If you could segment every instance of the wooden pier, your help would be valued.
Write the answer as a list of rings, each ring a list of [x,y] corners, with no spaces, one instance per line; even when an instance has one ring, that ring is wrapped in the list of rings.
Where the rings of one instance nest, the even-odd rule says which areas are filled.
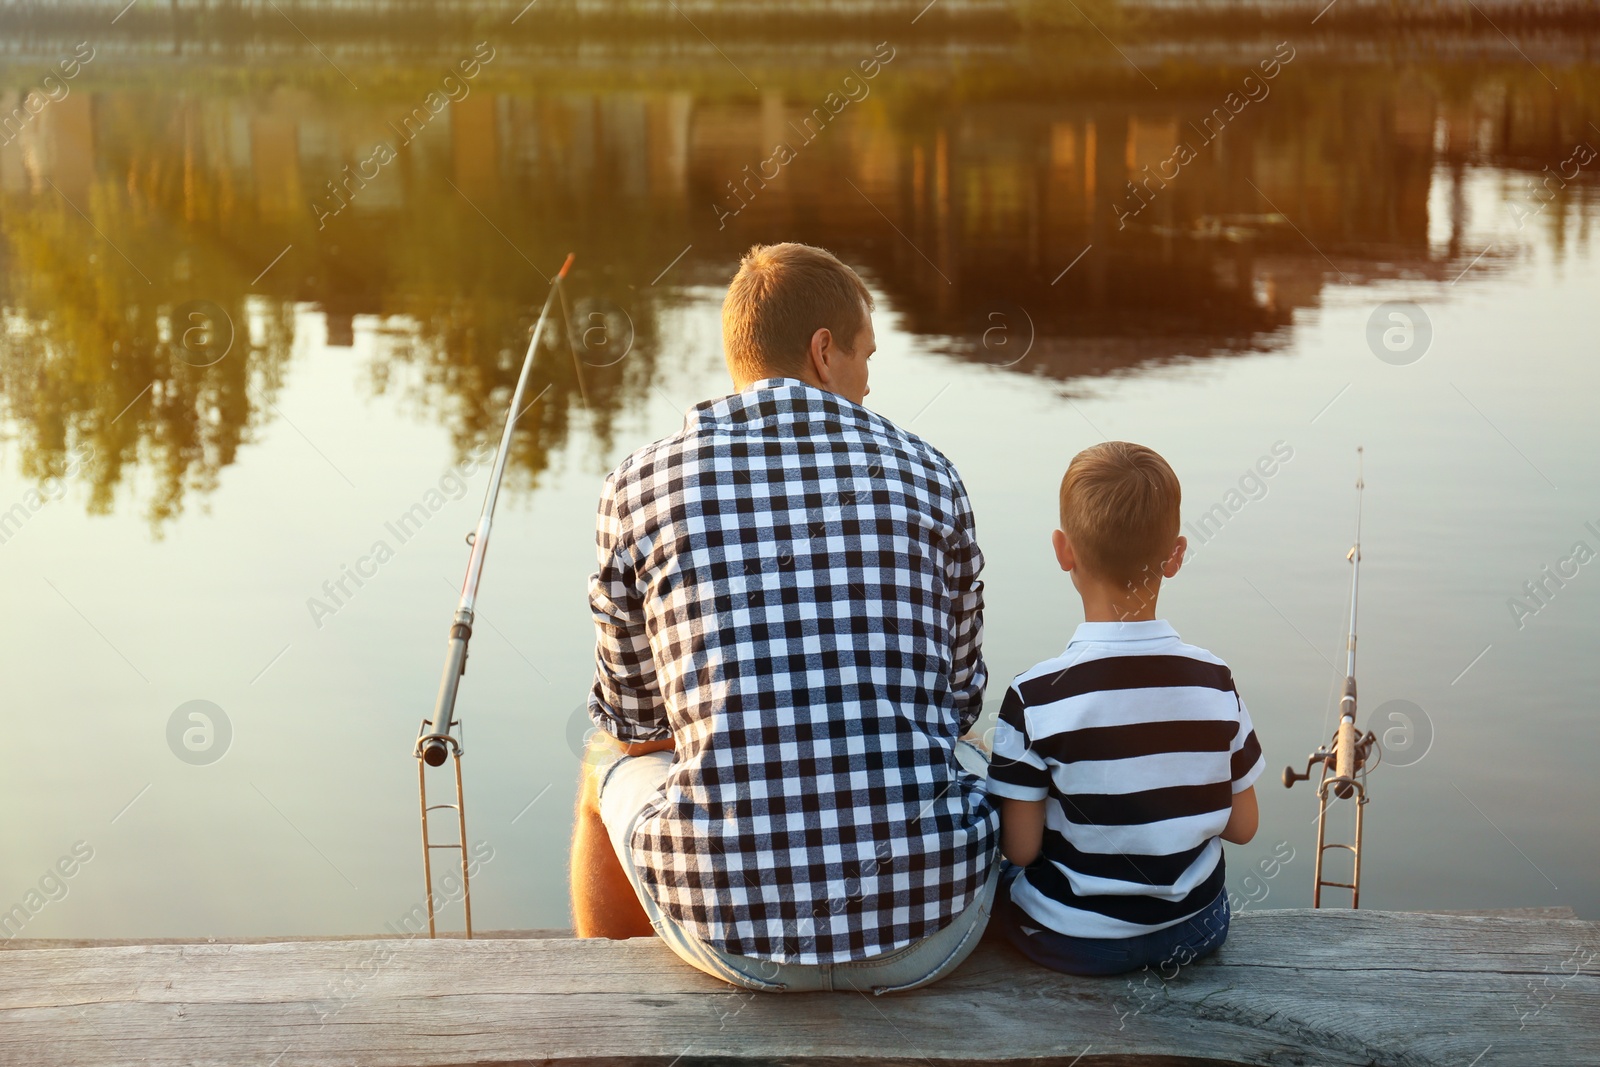
[[[988,941],[952,977],[928,989],[877,998],[856,993],[755,994],[734,990],[689,968],[653,939],[618,942],[526,938],[342,940],[37,947],[14,942],[0,957],[0,1064],[36,1067],[422,1067],[547,1064],[1048,1064],[1311,1064],[1470,1067],[1592,1065],[1600,1061],[1600,924],[1565,917],[1289,910],[1240,913],[1221,952],[1170,976],[1150,972],[1109,979],[1079,979],[1039,969],[1005,945]]]

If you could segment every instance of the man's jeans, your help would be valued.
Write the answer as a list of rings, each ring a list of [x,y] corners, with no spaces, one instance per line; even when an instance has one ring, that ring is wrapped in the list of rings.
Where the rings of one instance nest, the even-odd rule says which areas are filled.
[[[629,845],[636,821],[660,793],[671,766],[672,753],[660,752],[634,757],[624,755],[604,738],[596,737],[587,756],[599,777],[599,812],[617,855],[657,935],[684,961],[708,974],[744,988],[762,991],[870,990],[877,994],[913,989],[934,982],[956,968],[976,948],[988,922],[1001,866],[997,856],[988,878],[969,905],[945,927],[926,939],[888,953],[848,963],[820,964],[784,963],[728,953],[705,943],[662,912],[641,881]],[[987,757],[975,746],[963,740],[956,745],[957,758],[966,771],[987,779]]]

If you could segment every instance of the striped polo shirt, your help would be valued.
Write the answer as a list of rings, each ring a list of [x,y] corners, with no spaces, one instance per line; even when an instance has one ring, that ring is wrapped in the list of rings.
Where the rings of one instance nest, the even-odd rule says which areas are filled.
[[[1229,820],[1233,795],[1251,786],[1265,766],[1250,717],[1225,663],[1204,649],[1184,644],[1167,621],[1081,623],[1063,654],[1016,676],[1001,705],[988,786],[991,796],[1048,803],[1041,856],[1012,883],[1012,900],[1041,927],[1079,938],[1136,937],[1180,922],[1210,905],[1225,886],[1220,834]]]

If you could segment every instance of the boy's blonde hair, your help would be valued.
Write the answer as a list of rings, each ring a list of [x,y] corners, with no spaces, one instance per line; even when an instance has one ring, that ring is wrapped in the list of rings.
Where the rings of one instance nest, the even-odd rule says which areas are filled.
[[[798,243],[753,246],[745,255],[723,303],[722,320],[725,353],[730,372],[739,383],[770,377],[797,377],[805,370],[811,337],[818,328],[828,327],[836,343],[850,352],[873,307],[873,298],[857,274],[827,250]]]
[[[1181,487],[1175,473],[1160,455],[1146,446],[1116,440],[1096,445],[1079,452],[1070,463],[1060,485],[1060,527],[1065,532],[1081,565],[1096,577],[1131,583],[1155,573],[1172,552],[1180,526]]]

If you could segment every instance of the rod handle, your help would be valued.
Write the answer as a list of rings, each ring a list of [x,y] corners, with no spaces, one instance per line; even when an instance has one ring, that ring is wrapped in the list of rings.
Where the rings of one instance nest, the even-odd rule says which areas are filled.
[[[1342,719],[1335,737],[1335,777],[1340,781],[1335,790],[1338,797],[1347,800],[1353,793],[1352,781],[1357,770],[1356,751],[1357,736],[1353,722],[1349,719]]]

